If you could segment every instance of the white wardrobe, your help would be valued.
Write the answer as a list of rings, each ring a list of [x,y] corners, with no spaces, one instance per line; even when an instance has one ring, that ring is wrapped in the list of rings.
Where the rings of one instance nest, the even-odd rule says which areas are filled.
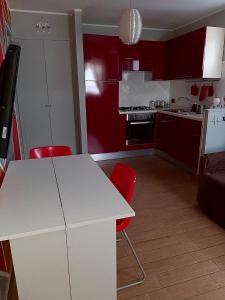
[[[73,89],[71,51],[70,40],[57,40],[53,38],[40,36],[26,38],[14,37],[14,42],[21,46],[21,54],[18,74],[17,87],[17,100],[20,123],[21,135],[21,142],[24,158],[28,158],[30,149],[34,147],[53,145],[67,145],[71,147],[74,153],[77,153],[76,146],[75,111]]]

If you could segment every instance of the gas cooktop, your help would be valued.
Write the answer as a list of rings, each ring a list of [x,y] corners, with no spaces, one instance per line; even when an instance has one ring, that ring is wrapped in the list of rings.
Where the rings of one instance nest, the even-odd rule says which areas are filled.
[[[118,109],[122,112],[137,111],[148,111],[152,109],[148,106],[132,106],[130,107],[121,107]]]

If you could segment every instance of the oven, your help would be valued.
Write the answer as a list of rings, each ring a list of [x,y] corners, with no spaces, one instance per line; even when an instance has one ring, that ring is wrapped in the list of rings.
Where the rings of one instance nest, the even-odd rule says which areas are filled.
[[[134,145],[149,144],[154,142],[155,122],[155,113],[149,113],[151,112],[147,113],[135,113],[127,114],[126,123],[126,145]]]

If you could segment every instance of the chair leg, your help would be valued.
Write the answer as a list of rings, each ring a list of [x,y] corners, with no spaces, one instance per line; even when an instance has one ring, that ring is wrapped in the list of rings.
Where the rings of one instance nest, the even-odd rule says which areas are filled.
[[[122,232],[118,233],[120,234],[120,237],[116,239],[116,242],[120,242],[122,240],[123,236]]]
[[[123,290],[123,289],[135,286],[141,284],[145,281],[146,275],[142,265],[140,261],[132,244],[125,230],[122,230],[122,236],[124,236],[125,237],[130,248],[140,269],[141,271],[141,278],[137,281],[133,282],[129,284],[127,284],[118,288],[117,287],[117,291]]]

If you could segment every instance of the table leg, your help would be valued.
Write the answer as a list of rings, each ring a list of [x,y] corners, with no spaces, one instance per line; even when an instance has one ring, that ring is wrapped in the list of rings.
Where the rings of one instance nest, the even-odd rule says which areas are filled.
[[[53,232],[33,236],[20,238],[10,241],[18,291],[19,299],[24,300],[71,300],[69,278],[67,253],[66,240],[66,235],[64,230]]]

